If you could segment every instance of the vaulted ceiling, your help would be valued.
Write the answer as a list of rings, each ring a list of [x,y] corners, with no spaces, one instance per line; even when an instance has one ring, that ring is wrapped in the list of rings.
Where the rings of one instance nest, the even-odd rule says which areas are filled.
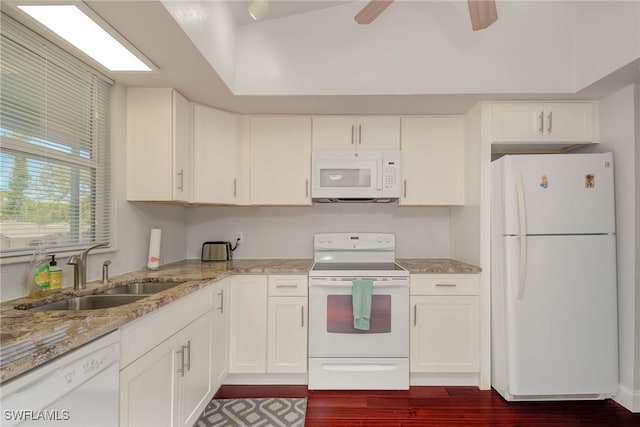
[[[111,78],[126,86],[172,86],[192,101],[242,113],[337,114],[430,114],[462,113],[482,99],[596,99],[617,88],[640,80],[640,2],[620,1],[614,9],[603,2],[498,2],[498,21],[489,28],[476,32],[471,31],[466,3],[458,1],[396,1],[372,25],[360,26],[352,19],[364,2],[272,1],[267,19],[252,24],[245,16],[246,1],[92,1],[85,2],[157,66],[159,71],[151,74],[133,73],[108,73]],[[27,19],[6,2],[2,2],[1,9],[59,44],[65,44]]]

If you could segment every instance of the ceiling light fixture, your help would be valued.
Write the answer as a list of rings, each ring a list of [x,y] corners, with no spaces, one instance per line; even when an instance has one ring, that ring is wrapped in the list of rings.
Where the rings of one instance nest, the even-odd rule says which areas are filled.
[[[24,12],[36,20],[111,71],[152,71],[151,67],[147,65],[93,19],[75,5],[45,5],[17,6]],[[111,32],[117,34],[115,30]]]
[[[248,6],[247,9],[251,17],[255,20],[259,20],[263,19],[266,15],[268,11],[269,7],[269,0],[252,0]]]

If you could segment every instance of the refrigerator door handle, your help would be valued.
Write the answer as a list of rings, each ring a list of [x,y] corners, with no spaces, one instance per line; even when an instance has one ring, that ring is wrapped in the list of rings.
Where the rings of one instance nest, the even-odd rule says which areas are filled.
[[[525,210],[524,193],[523,189],[522,178],[520,174],[517,174],[515,181],[515,186],[518,205],[519,219],[519,226],[520,252],[519,267],[516,298],[520,301],[523,297],[525,284],[526,263],[527,251],[526,214]]]

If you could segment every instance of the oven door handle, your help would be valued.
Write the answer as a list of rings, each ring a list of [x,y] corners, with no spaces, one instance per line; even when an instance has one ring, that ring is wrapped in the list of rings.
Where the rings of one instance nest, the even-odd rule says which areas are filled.
[[[325,283],[320,284],[318,283],[309,283],[309,288],[341,289],[345,289],[353,287],[350,282],[342,281],[335,281],[337,282]],[[373,282],[373,289],[388,289],[409,288],[409,283],[407,282],[398,283],[382,282]]]

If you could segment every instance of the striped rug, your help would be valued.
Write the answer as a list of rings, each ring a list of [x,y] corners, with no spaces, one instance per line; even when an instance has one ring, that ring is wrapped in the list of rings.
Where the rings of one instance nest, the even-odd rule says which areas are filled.
[[[261,398],[257,399],[215,399],[210,402],[199,419],[193,426],[198,427],[300,427],[304,426],[307,399],[303,398],[294,399],[290,398]]]

